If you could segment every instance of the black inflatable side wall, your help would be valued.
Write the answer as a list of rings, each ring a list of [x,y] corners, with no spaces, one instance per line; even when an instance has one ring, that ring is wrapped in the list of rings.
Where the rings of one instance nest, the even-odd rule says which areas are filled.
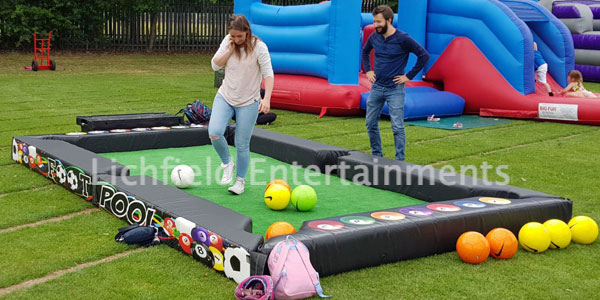
[[[478,196],[484,196],[510,198],[545,197],[561,198],[543,193],[507,185],[502,185],[472,177],[453,173],[444,173],[431,166],[423,166],[374,156],[356,151],[352,151],[346,156],[338,157],[338,164],[346,164],[349,170],[339,177],[351,180],[356,176],[364,176],[363,170],[369,170],[366,177],[370,186],[403,194],[425,201],[432,202]],[[384,182],[386,177],[389,182]]]

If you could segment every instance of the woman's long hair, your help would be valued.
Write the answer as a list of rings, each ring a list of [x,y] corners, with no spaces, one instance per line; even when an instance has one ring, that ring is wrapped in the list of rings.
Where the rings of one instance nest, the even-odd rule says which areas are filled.
[[[242,58],[241,57],[241,53],[240,48],[243,47],[245,52],[246,56],[250,55],[254,50],[256,43],[257,38],[252,33],[249,22],[244,15],[239,14],[237,15],[232,15],[229,20],[229,30],[234,29],[232,30],[237,30],[242,32],[246,32],[246,39],[242,45],[235,45],[234,51],[238,59]]]

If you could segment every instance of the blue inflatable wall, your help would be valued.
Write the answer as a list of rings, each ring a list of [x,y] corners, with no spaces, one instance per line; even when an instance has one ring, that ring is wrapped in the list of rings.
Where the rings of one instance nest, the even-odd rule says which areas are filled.
[[[243,14],[249,19],[254,34],[260,38],[268,45],[275,73],[284,74],[309,75],[328,79],[330,84],[358,84],[358,77],[360,57],[360,48],[361,0],[334,0],[318,4],[294,6],[277,6],[262,4],[260,0],[236,0],[234,6],[234,13]]]
[[[535,92],[533,57],[533,37],[526,24],[515,15],[507,6],[496,0],[462,0],[458,1],[438,0],[429,0],[428,4],[426,45],[431,57],[428,66],[433,64],[453,39],[458,36],[464,36],[472,40],[481,51],[516,90],[523,94],[529,94]]]
[[[395,27],[408,34],[421,45],[426,48],[426,30],[427,4],[428,0],[403,0],[399,3],[401,8],[398,13],[394,15],[393,24]],[[371,12],[367,13],[362,13],[361,20],[361,25],[364,29],[365,26],[373,24],[373,16]],[[415,55],[411,53],[406,69],[407,73],[416,63],[417,59]],[[419,81],[428,68],[424,68],[421,72],[416,75],[413,80]]]

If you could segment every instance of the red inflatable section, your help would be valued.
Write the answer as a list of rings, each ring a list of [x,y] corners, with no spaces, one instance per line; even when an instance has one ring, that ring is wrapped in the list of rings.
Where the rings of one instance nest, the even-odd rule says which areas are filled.
[[[426,78],[430,80],[443,82],[444,90],[457,94],[466,100],[465,113],[486,116],[548,120],[595,125],[600,125],[600,99],[580,98],[575,98],[559,96],[552,97],[548,96],[542,84],[536,84],[536,93],[528,95],[523,95],[516,91],[468,38],[459,37],[453,40],[427,73]],[[549,81],[555,93],[562,89],[554,80],[549,77]]]
[[[332,85],[326,79],[308,76],[280,74],[275,74],[273,91],[271,101],[272,108],[319,114],[319,118],[325,115],[358,115],[364,113],[360,108],[361,93],[370,91],[371,85],[364,73],[357,74],[359,81],[359,85]],[[407,87],[422,86],[428,86],[435,87],[432,83],[411,81],[406,84]]]
[[[359,107],[361,94],[369,90],[371,85],[365,86],[361,85],[360,83],[369,83],[366,79],[359,82],[359,85],[331,85],[326,79],[308,76],[279,74],[275,74],[273,94],[271,100],[271,107],[273,108],[297,111],[302,112],[319,114],[320,117],[326,114],[331,115],[356,115],[362,113]]]
[[[375,32],[375,29],[374,25],[368,25],[363,28],[363,35],[362,46],[363,48],[371,34]],[[374,64],[374,52],[373,49],[370,53],[370,61],[371,67],[373,70]],[[363,72],[365,71],[362,62],[361,63],[361,71]],[[362,47],[361,49],[361,60],[362,58]]]

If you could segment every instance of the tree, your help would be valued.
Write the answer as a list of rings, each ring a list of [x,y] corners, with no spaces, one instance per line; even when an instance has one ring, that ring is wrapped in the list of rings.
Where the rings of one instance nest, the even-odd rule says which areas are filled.
[[[149,13],[151,22],[150,27],[150,37],[148,43],[147,52],[152,52],[156,38],[157,25],[159,12],[168,8],[171,3],[170,1],[152,0],[136,0],[135,12],[140,13]]]

